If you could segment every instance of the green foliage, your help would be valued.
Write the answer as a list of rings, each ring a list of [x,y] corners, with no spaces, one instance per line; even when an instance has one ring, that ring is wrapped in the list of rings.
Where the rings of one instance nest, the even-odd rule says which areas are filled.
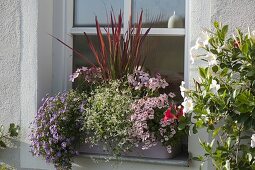
[[[216,58],[216,64],[201,68],[199,68],[200,81],[195,80],[196,90],[188,90],[186,94],[195,103],[193,112],[195,121],[194,129],[193,133],[197,133],[197,128],[206,128],[208,132],[212,134],[212,140],[208,143],[200,141],[201,145],[205,152],[205,156],[196,157],[195,160],[205,161],[207,157],[212,158],[214,166],[217,170],[240,169],[244,169],[251,170],[255,168],[255,149],[250,144],[251,135],[254,134],[255,124],[255,51],[255,37],[249,33],[245,35],[238,29],[236,34],[227,39],[228,25],[222,26],[222,23],[214,22],[215,30],[209,34],[209,43],[201,47],[207,52],[203,60],[210,62],[210,58],[206,57],[206,56],[214,54]]]
[[[13,145],[12,140],[13,140],[18,137],[19,132],[20,128],[19,126],[14,124],[15,123],[11,123],[9,126],[8,131],[6,132],[3,125],[0,126],[0,150],[3,149],[7,148],[8,147],[12,147]],[[5,164],[0,161],[0,170],[11,170],[15,168],[9,166]]]
[[[130,149],[133,145],[129,134],[129,130],[131,127],[131,122],[129,121],[129,117],[131,113],[130,106],[133,101],[131,90],[126,84],[118,80],[114,81],[111,81],[106,84],[103,84],[96,89],[88,100],[88,106],[85,110],[84,115],[85,119],[84,126],[85,131],[89,133],[88,134],[86,141],[91,143],[92,145],[96,145],[102,143],[106,150],[113,153],[115,155],[119,155],[124,152]]]
[[[4,163],[1,163],[0,161],[0,170],[15,170],[15,168],[8,165]]]
[[[0,127],[0,148],[5,148],[11,145],[12,143],[12,141],[10,141],[18,136],[18,134],[20,127],[16,125],[13,123],[12,123],[9,125],[8,132],[5,132],[4,127],[2,124]]]

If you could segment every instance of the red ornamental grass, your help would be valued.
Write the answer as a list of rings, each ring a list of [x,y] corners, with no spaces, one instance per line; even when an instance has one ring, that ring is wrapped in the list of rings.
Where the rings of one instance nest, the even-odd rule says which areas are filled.
[[[146,30],[145,34],[141,34],[142,28],[142,16],[143,12],[141,12],[138,23],[133,26],[130,23],[127,31],[123,35],[121,32],[123,22],[121,10],[117,19],[111,11],[110,20],[110,24],[104,29],[106,34],[106,38],[104,40],[100,25],[96,16],[96,25],[97,35],[99,43],[99,50],[97,51],[95,46],[90,40],[87,34],[84,32],[86,38],[89,46],[97,62],[97,65],[101,68],[104,79],[117,79],[121,78],[126,75],[131,73],[140,66],[142,66],[145,58],[142,57],[140,52],[141,50],[142,44],[145,38],[149,34],[150,28]]]
[[[130,22],[127,30],[123,35],[121,31],[123,23],[123,19],[121,11],[117,18],[113,14],[112,10],[110,17],[110,23],[105,29],[106,38],[103,38],[103,34],[99,23],[97,17],[95,18],[97,34],[98,39],[99,43],[99,48],[96,47],[91,41],[85,31],[84,34],[87,42],[96,60],[96,65],[87,59],[85,55],[84,55],[56,37],[52,35],[51,36],[70,49],[73,50],[74,54],[82,59],[92,67],[98,67],[102,70],[103,79],[107,80],[112,79],[119,79],[127,75],[132,73],[141,66],[142,68],[145,58],[146,57],[142,57],[141,52],[142,45],[145,38],[148,34],[151,28],[148,28],[144,34],[141,34],[142,28],[142,19],[143,11],[141,11],[140,16],[138,22],[133,27]]]

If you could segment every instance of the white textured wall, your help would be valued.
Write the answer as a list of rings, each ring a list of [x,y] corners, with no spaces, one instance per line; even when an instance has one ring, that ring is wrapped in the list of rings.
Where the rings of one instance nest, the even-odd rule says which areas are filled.
[[[52,0],[21,0],[21,29],[22,33],[21,40],[22,49],[21,62],[21,132],[20,155],[20,159],[16,161],[18,161],[21,166],[17,168],[51,169],[53,168],[46,164],[44,160],[32,157],[31,153],[29,151],[29,141],[28,136],[30,131],[29,126],[33,119],[36,113],[37,109],[42,97],[51,92],[52,62],[52,43],[51,45],[52,40],[48,34],[52,33]]]
[[[253,0],[212,0],[212,21],[219,20],[217,21],[222,21],[223,24],[229,24],[232,31],[237,27],[243,29],[241,30],[247,31],[247,29],[248,25],[251,29],[251,30],[255,30],[255,1]]]
[[[20,40],[20,4],[19,0],[10,0],[8,1],[4,0],[0,0],[0,123],[9,124],[7,123],[13,122],[17,123],[20,119],[20,60],[20,56],[21,58],[20,51],[21,47]]]
[[[21,32],[20,31],[20,4],[19,0],[11,0],[7,1],[5,0],[0,0],[0,124],[8,125],[10,122],[19,123],[20,117],[20,80],[21,76],[20,67],[20,63],[21,57],[20,52],[21,48],[20,39]],[[14,166],[18,166],[18,162],[15,161],[19,158],[19,153],[17,149],[12,155],[7,152],[0,154],[0,160],[6,160]]]

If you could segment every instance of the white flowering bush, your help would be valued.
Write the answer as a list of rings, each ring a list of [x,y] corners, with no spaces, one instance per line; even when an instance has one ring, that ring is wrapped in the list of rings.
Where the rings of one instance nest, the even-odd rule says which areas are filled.
[[[205,151],[205,155],[194,158],[204,162],[208,158],[212,158],[213,164],[217,170],[244,169],[250,170],[255,169],[255,91],[255,32],[248,31],[247,35],[237,29],[237,32],[230,37],[228,35],[228,25],[222,26],[221,23],[214,22],[215,29],[212,31],[203,32],[204,37],[197,40],[196,45],[191,50],[191,61],[194,62],[199,59],[203,60],[207,66],[199,68],[199,80],[194,80],[195,90],[185,89],[182,84],[181,89],[182,94],[185,98],[183,104],[185,112],[193,112],[195,123],[193,130],[195,134],[198,128],[206,128],[208,132],[212,134],[212,139],[208,143],[201,141],[201,145]],[[203,50],[204,54],[197,56],[196,52],[197,49]]]
[[[130,106],[133,101],[131,90],[126,84],[118,80],[114,80],[97,87],[91,96],[88,100],[88,107],[85,108],[84,113],[84,130],[87,134],[86,137],[85,142],[93,145],[97,145],[102,144],[102,146],[107,152],[117,156],[122,155],[120,154],[129,150],[133,147],[133,142],[129,135],[129,130],[131,127],[131,123],[129,120],[131,113]]]

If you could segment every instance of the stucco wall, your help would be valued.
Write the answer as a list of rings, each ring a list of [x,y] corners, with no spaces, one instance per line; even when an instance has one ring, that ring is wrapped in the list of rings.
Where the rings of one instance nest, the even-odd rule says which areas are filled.
[[[247,31],[247,27],[250,27],[251,30],[255,30],[255,10],[254,12],[255,6],[255,1],[253,0],[212,0],[212,15],[212,22],[216,20],[218,21],[222,21],[223,24],[229,24],[230,26],[230,30],[233,32],[236,26],[244,31]]]
[[[13,122],[20,123],[22,128],[21,135],[21,143],[17,145],[19,149],[10,150],[0,153],[0,159],[15,166],[19,169],[26,169],[30,168],[39,169],[52,169],[53,167],[45,164],[43,160],[32,158],[30,153],[28,152],[29,148],[28,140],[27,136],[29,131],[28,127],[37,109],[39,100],[44,94],[51,92],[52,72],[52,43],[50,38],[47,38],[47,34],[52,32],[52,18],[53,14],[52,7],[53,2],[50,0],[44,0],[40,1],[36,0],[0,0],[0,66],[1,70],[0,75],[0,121],[4,120],[6,123]],[[190,13],[189,38],[189,46],[193,46],[196,39],[199,35],[202,27],[210,27],[212,21],[221,19],[225,23],[231,25],[231,28],[240,27],[244,29],[249,25],[252,31],[255,29],[255,0],[190,0]],[[158,165],[124,162],[123,164],[114,166],[103,162],[96,164],[92,161],[87,159],[78,158],[74,169],[103,170],[117,169],[122,170],[134,169],[139,170],[150,170],[154,169],[163,170],[186,170],[198,169],[199,163],[193,162],[190,168],[180,167],[172,167],[168,165]],[[201,150],[197,141],[198,135],[192,135],[189,139],[189,150],[193,153],[198,154]],[[197,74],[197,68],[201,63],[196,63],[195,65],[191,65],[189,70],[190,76],[190,82]],[[201,132],[200,137],[209,138],[205,132]]]
[[[20,51],[21,47],[20,40],[20,4],[19,0],[12,0],[8,1],[2,0],[0,2],[0,63],[0,81],[1,79],[0,88],[0,122],[6,124],[12,122],[18,123],[20,119],[20,74],[20,56],[21,58]]]
[[[20,83],[21,75],[20,66],[21,56],[20,52],[21,48],[20,37],[21,33],[20,28],[20,4],[19,0],[8,0],[10,1],[1,0],[0,3],[0,70],[1,68],[0,75],[0,124],[8,125],[10,122],[19,123],[20,117]],[[0,161],[5,159],[12,163],[16,166],[17,164],[16,160],[19,159],[18,149],[14,152],[18,154],[8,155],[4,152],[0,157]]]

